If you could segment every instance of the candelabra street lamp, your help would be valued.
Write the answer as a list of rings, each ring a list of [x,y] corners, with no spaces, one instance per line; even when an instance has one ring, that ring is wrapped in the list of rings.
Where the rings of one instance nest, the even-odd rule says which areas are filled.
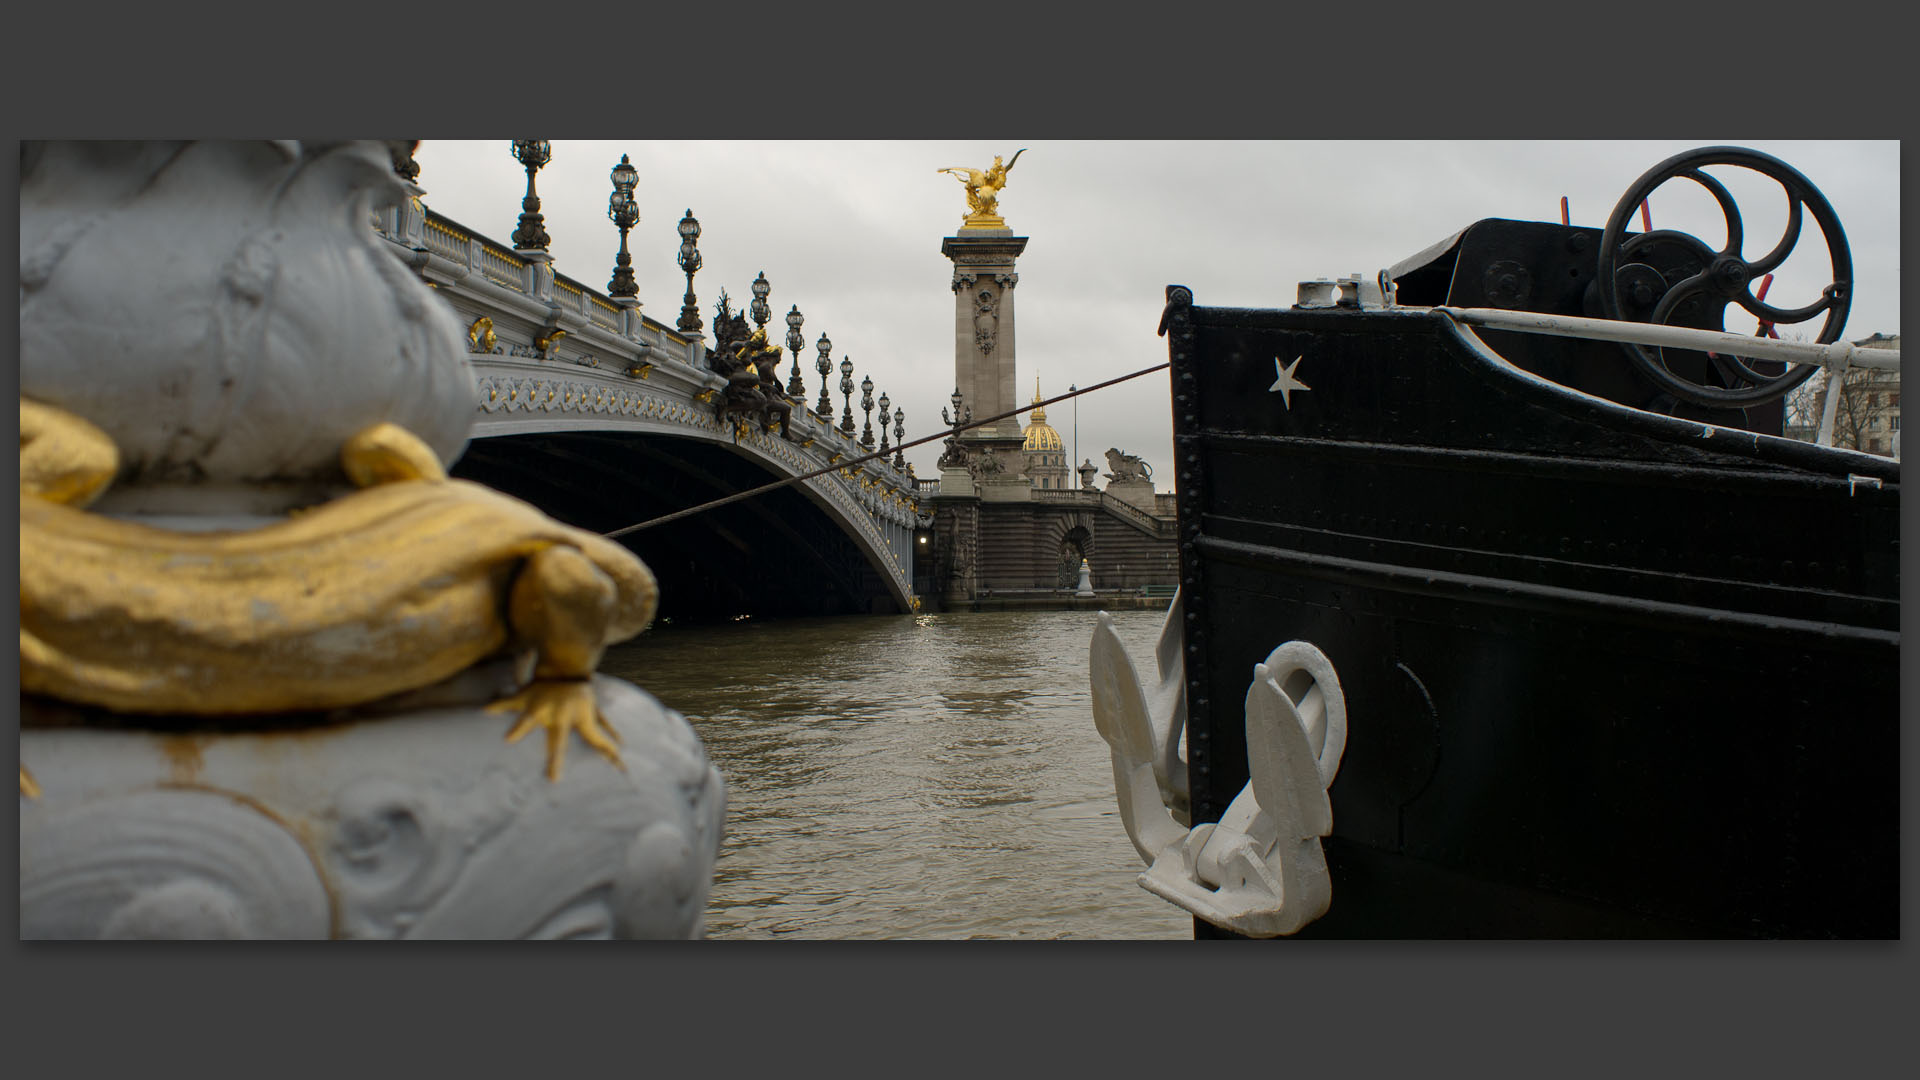
[[[879,451],[884,455],[890,448],[888,437],[888,431],[890,400],[884,392],[878,397],[878,403],[881,420]]]
[[[851,415],[850,400],[854,384],[852,378],[853,366],[850,359],[843,358],[840,365],[841,376],[840,389],[846,401],[839,428],[843,435],[851,439],[854,432],[853,420]]]
[[[963,397],[957,386],[950,398],[952,409],[952,415],[949,419],[947,408],[942,408],[942,420],[955,428],[954,436],[958,436],[960,426],[971,421],[971,408],[967,407],[963,416],[962,409]]]
[[[864,430],[860,442],[863,447],[870,450],[874,447],[874,441],[871,423],[871,415],[874,404],[873,393],[873,382],[870,375],[863,378],[861,385],[863,396],[863,410],[866,415],[866,420]]]
[[[804,382],[798,362],[799,354],[805,344],[801,329],[805,318],[795,304],[784,318],[790,329],[785,340],[792,360],[790,375],[786,391],[787,395],[804,405],[806,396]]]
[[[831,364],[829,356],[832,346],[830,339],[823,333],[816,343],[817,355],[815,367],[822,381],[819,399],[815,409],[815,414],[824,425],[831,425],[832,419],[828,382],[831,370]]]
[[[546,141],[512,141],[512,155],[526,168],[528,183],[518,227],[510,238],[517,249],[546,251],[551,240],[543,227],[543,218],[535,186],[535,173],[550,160],[550,143]]]
[[[611,170],[610,177],[614,190],[610,197],[608,215],[611,221],[619,228],[621,241],[614,271],[608,285],[609,295],[615,297],[636,297],[638,290],[628,246],[628,232],[639,219],[634,193],[637,182],[637,169],[630,164],[628,155],[623,154],[621,162]]]
[[[771,308],[767,301],[770,289],[763,270],[751,285],[752,294],[754,298],[749,307],[750,313],[757,330],[763,330],[771,315]]]
[[[952,432],[945,442],[943,451],[938,460],[941,469],[964,466],[969,456],[960,443],[961,427],[971,421],[971,406],[962,411],[963,398],[957,386],[950,398],[952,408],[950,417],[948,407],[941,406],[941,420],[952,427]]]
[[[702,257],[696,246],[701,230],[699,222],[694,217],[689,208],[677,226],[681,241],[678,257],[678,264],[687,277],[687,287],[677,326],[683,333],[698,334],[703,327],[693,289],[693,276],[702,266]]]
[[[894,466],[897,471],[906,468],[904,456],[904,409],[896,408],[894,412],[894,427],[895,447]]]

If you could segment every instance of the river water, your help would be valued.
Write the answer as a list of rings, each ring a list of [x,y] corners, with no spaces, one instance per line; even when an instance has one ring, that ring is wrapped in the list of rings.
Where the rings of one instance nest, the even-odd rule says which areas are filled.
[[[657,628],[607,652],[601,671],[633,681],[688,717],[727,784],[726,830],[706,918],[709,939],[1192,938],[1191,916],[1141,889],[1133,879],[1145,867],[1126,836],[1115,802],[1109,752],[1091,720],[1087,667],[1092,612],[1029,612],[860,617]],[[1163,611],[1114,612],[1117,630],[1143,674],[1150,674]]]

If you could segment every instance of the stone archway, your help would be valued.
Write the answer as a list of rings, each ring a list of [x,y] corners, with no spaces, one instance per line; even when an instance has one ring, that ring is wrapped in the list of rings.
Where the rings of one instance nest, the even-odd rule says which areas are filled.
[[[1092,546],[1091,531],[1085,525],[1075,525],[1064,533],[1060,541],[1058,552],[1057,583],[1059,588],[1072,589],[1078,585],[1079,571],[1082,560],[1088,557]]]

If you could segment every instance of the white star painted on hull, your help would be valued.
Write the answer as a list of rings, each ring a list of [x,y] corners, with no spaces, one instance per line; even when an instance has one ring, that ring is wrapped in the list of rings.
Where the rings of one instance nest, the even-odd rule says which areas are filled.
[[[1309,386],[1295,378],[1294,372],[1303,358],[1303,354],[1283,368],[1280,359],[1276,356],[1275,363],[1277,378],[1269,388],[1269,392],[1281,392],[1284,407],[1290,410],[1290,393],[1295,390],[1311,390]]]

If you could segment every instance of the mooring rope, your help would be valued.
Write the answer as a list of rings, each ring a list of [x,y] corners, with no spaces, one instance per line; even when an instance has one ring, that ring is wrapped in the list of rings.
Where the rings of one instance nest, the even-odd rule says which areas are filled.
[[[1075,389],[1048,399],[986,418],[944,428],[933,434],[810,472],[770,483],[670,514],[647,520],[603,534],[609,539],[685,518],[837,471],[851,469],[870,461],[939,439],[952,437],[961,432],[980,427],[1121,383],[1143,375],[1167,369],[1171,364],[1164,362],[1084,388]]]

